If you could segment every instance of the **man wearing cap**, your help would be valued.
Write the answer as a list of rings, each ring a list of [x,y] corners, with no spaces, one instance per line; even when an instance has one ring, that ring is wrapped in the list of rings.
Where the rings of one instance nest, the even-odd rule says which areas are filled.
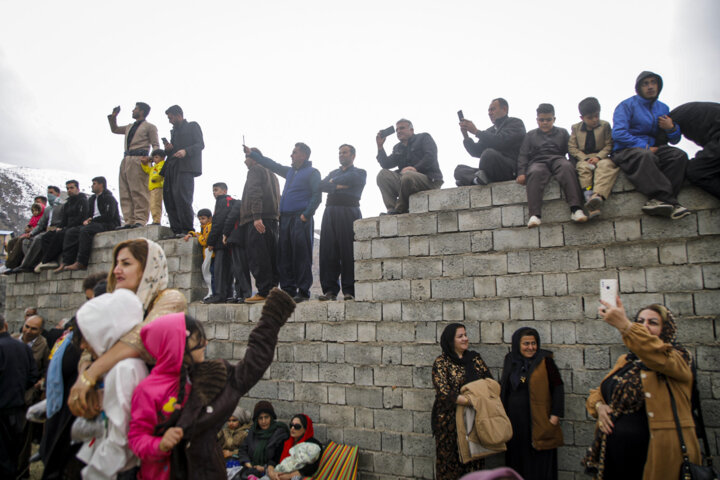
[[[124,156],[120,166],[119,181],[120,202],[125,224],[122,228],[133,228],[143,226],[147,223],[149,210],[148,174],[142,170],[142,160],[147,159],[150,151],[159,148],[158,134],[156,126],[145,120],[150,111],[150,106],[143,102],[137,102],[135,107],[132,111],[132,117],[136,122],[121,127],[117,125],[117,116],[120,111],[120,106],[114,108],[108,119],[112,133],[125,135],[124,150]]]

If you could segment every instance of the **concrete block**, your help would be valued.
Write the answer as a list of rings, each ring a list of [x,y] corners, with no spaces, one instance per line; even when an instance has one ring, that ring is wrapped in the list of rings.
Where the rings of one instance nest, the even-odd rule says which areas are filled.
[[[435,190],[429,191],[429,211],[460,210],[470,208],[470,188],[452,188],[454,189]]]
[[[567,276],[563,273],[549,273],[543,275],[543,294],[546,296],[560,296],[568,294],[568,281]]]
[[[351,428],[344,428],[344,441],[351,445],[358,445],[359,449],[370,450],[376,450],[381,443],[381,432],[367,429]]]
[[[336,324],[326,324],[322,325],[322,340],[328,342],[343,342],[358,341],[358,328],[357,324],[351,323],[338,323]]]
[[[447,301],[443,302],[442,315],[442,319],[446,321],[459,321],[464,319],[464,303],[461,301]]]
[[[415,342],[422,344],[424,343],[429,344],[436,344],[438,341],[437,330],[437,326],[435,322],[416,322],[415,331]]]
[[[382,348],[379,346],[374,346],[359,344],[345,344],[345,362],[352,365],[376,365],[381,363]]]
[[[437,214],[412,215],[404,215],[398,216],[398,225],[397,229],[399,235],[417,236],[422,235],[434,235],[437,231]]]
[[[564,235],[562,225],[541,225],[539,229],[540,235],[540,245],[542,248],[555,247],[562,247],[564,244]]]
[[[581,344],[595,345],[600,344],[614,344],[621,343],[621,337],[617,330],[604,322],[603,320],[585,320],[577,326],[576,330],[577,342]]]
[[[526,298],[510,298],[510,318],[518,320],[530,320],[534,318],[533,303],[531,298]]]
[[[509,300],[505,298],[498,299],[469,301],[465,301],[465,306],[466,318],[471,319],[475,319],[479,321],[501,321],[509,319]]]
[[[305,331],[305,339],[311,341],[321,341],[323,337],[323,325],[318,323],[311,323],[309,322],[304,325],[306,326]]]
[[[430,393],[427,389],[403,389],[403,408],[407,410],[422,411],[431,411],[434,400],[434,395],[428,393]]]
[[[368,282],[364,283],[356,282],[355,287],[355,297],[356,301],[361,302],[371,302],[373,299],[372,286],[373,284]]]
[[[605,258],[607,267],[632,267],[653,266],[659,264],[657,247],[645,244],[637,244],[635,245],[619,245],[609,246],[605,248]]]
[[[582,301],[582,297],[549,297],[545,298],[534,298],[534,311],[536,320],[544,320],[577,319],[582,318],[583,312]]]
[[[493,249],[493,241],[492,232],[488,231],[483,231],[479,232],[472,232],[471,237],[471,252],[484,252],[489,251]]]
[[[301,382],[303,383],[295,383],[294,397],[296,401],[303,402],[308,402],[318,404],[323,404],[327,403],[327,386],[319,384],[309,383]]]
[[[626,293],[647,292],[646,271],[642,269],[633,269],[631,270],[621,270],[619,273],[619,288],[621,293]]]
[[[694,305],[692,293],[669,293],[664,295],[664,305],[671,310],[676,317],[681,316],[689,316],[694,315]],[[685,323],[689,319],[683,319],[683,329],[685,329]],[[705,335],[703,339],[707,340],[707,335]],[[701,343],[703,337],[701,335]]]
[[[508,265],[507,254],[479,254],[475,255],[462,257],[463,263],[463,271],[464,275],[470,276],[503,275],[508,273]]]
[[[376,341],[376,325],[368,323],[360,323],[357,327],[357,336],[358,334],[357,342],[372,342]]]
[[[296,363],[277,362],[273,362],[269,368],[269,375],[271,379],[281,381],[296,381],[300,378],[302,378],[302,364]]]
[[[438,212],[437,217],[437,229],[438,233],[454,232],[458,232],[458,216],[457,212],[453,211],[449,211],[445,212]]]
[[[702,268],[703,282],[704,288],[709,289],[716,289],[720,288],[720,264],[715,264],[713,265],[703,265]]]
[[[599,287],[601,279],[617,279],[617,275],[615,271],[609,270],[603,271],[588,271],[572,272],[568,273],[568,290],[570,294],[580,294],[587,293],[599,296]]]
[[[541,344],[556,343],[553,339],[551,343],[551,322],[537,321],[538,320],[530,321],[521,321],[511,320],[503,323],[503,338],[506,345],[503,345],[504,348],[509,348],[511,344],[512,334],[517,330],[523,327],[531,327],[536,329],[540,336]]]
[[[300,322],[310,322],[327,321],[327,302],[304,302],[296,307],[295,314],[295,321]]]
[[[491,277],[478,277],[473,280],[474,288],[474,297],[478,298],[495,297],[496,295],[496,285],[494,279]]]
[[[491,187],[479,186],[470,189],[470,208],[477,208],[488,207],[492,204],[492,200]]]
[[[345,302],[329,302],[327,306],[328,312],[327,317],[328,321],[337,322],[344,321],[345,317]]]
[[[431,298],[431,293],[430,280],[425,279],[423,280],[411,280],[411,298],[414,300],[426,300]]]
[[[604,250],[601,248],[596,248],[584,249],[585,248],[578,250],[579,260],[579,265],[581,269],[597,268],[601,268],[605,267],[605,259]]]
[[[425,236],[420,237],[410,237],[409,250],[409,255],[414,257],[421,256],[429,255],[429,237]]]
[[[697,212],[698,224],[698,230],[701,235],[707,235],[720,234],[720,208],[715,210]]]
[[[698,265],[686,265],[682,266],[675,266],[648,268],[646,270],[647,283],[648,291],[654,292],[659,291],[696,290],[700,290],[703,288],[702,273],[702,267]]]
[[[439,299],[470,298],[474,296],[474,292],[473,279],[469,277],[465,277],[461,278],[449,278],[435,279],[431,280],[431,286],[432,298]]]
[[[687,264],[687,251],[685,243],[681,243],[660,245],[659,250],[660,263],[670,265],[683,264]]]
[[[367,240],[368,241],[354,241],[353,246],[354,260],[372,259],[371,241]]]
[[[694,293],[695,313],[698,315],[716,315],[720,310],[720,296],[716,290],[714,291],[706,291]]]
[[[413,367],[413,387],[418,388],[433,388],[432,379],[432,367],[428,366],[423,367]]]
[[[385,365],[393,364],[398,365],[402,363],[402,350],[400,346],[386,346],[388,345],[382,347],[382,363]]]
[[[410,455],[426,457],[432,457],[435,449],[434,441],[430,435],[424,434],[403,433],[403,451],[404,455]]]
[[[421,366],[431,365],[435,359],[439,354],[438,345],[404,345],[402,348],[402,365]],[[376,383],[377,381],[377,370],[376,372]]]
[[[219,342],[215,341],[209,343],[207,347],[207,354],[208,358],[213,359],[222,359],[229,360],[233,359],[233,343]]]
[[[420,279],[425,278],[438,277],[442,275],[442,258],[420,258],[410,257],[402,260],[402,277],[406,279]]]
[[[625,294],[621,297],[626,310],[629,315],[633,315],[642,307],[654,303],[662,303],[664,299],[662,294],[656,293],[635,293],[631,294]],[[593,300],[596,306],[599,304],[596,296]]]
[[[525,226],[524,205],[512,205],[510,206],[505,206],[500,208],[502,221],[501,224],[502,227],[514,227]]]
[[[374,429],[374,418],[373,412],[375,411],[371,409],[359,407],[355,409],[355,426],[359,428],[365,428]]]
[[[585,245],[592,244],[611,243],[615,241],[613,222],[609,221],[594,222],[581,224],[563,224],[565,245]]]
[[[678,338],[680,342],[686,345],[691,344],[706,344],[714,340],[716,336],[714,333],[713,319],[705,318],[682,318],[678,332]],[[676,310],[672,310],[674,314]]]
[[[323,364],[318,365],[319,377],[319,382],[346,384],[350,384],[354,383],[354,367],[351,365]]]
[[[293,353],[295,361],[304,362],[312,362],[314,363],[327,361],[327,346],[324,344],[300,344],[296,345],[293,345]]]
[[[415,339],[415,326],[411,323],[385,322],[377,324],[377,336],[384,342],[413,342]]]
[[[435,465],[432,457],[413,457],[413,478],[418,479],[430,479],[434,478]]]
[[[554,354],[553,358],[557,366],[560,370],[564,370],[577,368],[583,364],[583,349],[574,345],[570,346],[563,346],[559,345],[553,347],[552,350]],[[563,372],[563,378],[568,379],[569,375]],[[579,328],[584,328],[581,324]]]
[[[495,208],[491,209],[488,209],[465,211],[458,212],[458,227],[460,231],[485,230],[501,228],[503,226],[502,221],[502,213],[500,209]]]
[[[503,343],[503,322],[480,322],[480,337],[482,344]]]
[[[441,321],[443,318],[443,303],[439,302],[402,302],[402,317],[403,321],[417,321],[430,322]]]
[[[409,198],[409,213],[421,213],[428,212],[429,205],[428,201],[429,191],[424,191],[413,194]]]
[[[526,192],[524,187],[514,182],[511,181],[507,182],[500,182],[491,184],[492,194],[492,205],[503,205],[523,203],[527,202]]]
[[[453,255],[443,257],[443,277],[450,277],[463,276],[463,256]]]
[[[496,251],[504,251],[518,249],[535,248],[539,248],[539,234],[537,229],[506,229],[493,231],[493,244]]]
[[[382,321],[400,321],[402,318],[402,303],[398,301],[399,302],[386,302],[382,304]]]
[[[526,297],[543,295],[543,275],[525,275],[511,275],[496,277],[497,289],[497,295],[501,297],[509,297],[521,294]]]
[[[409,242],[408,237],[397,237],[395,238],[390,238],[374,239],[371,241],[372,245],[372,258],[383,258],[406,257],[409,253]]]
[[[609,369],[611,365],[610,353],[608,347],[596,347],[593,346],[584,348],[584,365],[589,369]]]
[[[643,216],[641,219],[642,234],[644,239],[664,239],[673,238],[692,237],[697,235],[697,219],[696,215],[690,215],[679,220],[672,220],[667,218],[648,216]]]
[[[229,324],[214,324],[214,339],[225,340],[229,338]]]
[[[518,252],[507,252],[508,268],[508,273],[515,273],[530,272],[530,255],[528,251],[522,251]]]
[[[388,215],[379,217],[378,222],[378,230],[379,236],[384,237],[396,237],[398,234],[398,216],[394,215]]]
[[[430,255],[446,255],[462,253],[467,253],[471,251],[470,233],[452,233],[450,234],[442,234],[430,237],[429,242],[429,249]]]
[[[346,320],[353,321],[380,321],[382,318],[382,304],[378,303],[372,303],[355,301],[357,302],[348,302],[345,304],[346,314]],[[356,286],[356,292],[357,290],[357,284]]]
[[[355,377],[357,386],[372,386],[374,383],[374,373],[372,367],[366,366],[360,367],[355,367]]]
[[[402,389],[398,388],[394,386],[383,387],[383,408],[388,409],[402,406]]]
[[[382,278],[382,262],[378,260],[371,261],[358,261],[354,262],[354,273],[356,281],[373,280],[378,280]]]
[[[431,433],[431,425],[430,412],[418,412],[413,412],[413,432],[418,433]]]
[[[389,480],[392,478],[398,478],[402,476],[410,477],[413,475],[412,462],[412,457],[407,457],[402,455],[386,453],[374,453],[373,458],[373,463],[374,471],[379,472],[393,472],[386,479],[379,476],[377,480]]]
[[[687,241],[688,255],[688,259],[689,263],[720,263],[720,241],[715,237],[707,237],[705,238],[695,239]]]
[[[301,376],[303,382],[319,382],[319,370],[317,364],[303,364],[302,367],[302,378]]]
[[[598,388],[606,374],[608,373],[606,369],[583,370],[576,368],[573,372],[573,379],[572,392],[577,394],[586,395],[591,388]]]
[[[327,344],[327,358],[329,363],[344,363],[345,359],[345,351],[344,344]],[[364,323],[360,325],[365,325]]]
[[[354,232],[356,241],[363,240],[369,240],[378,236],[379,236],[378,223],[379,217],[373,217],[369,218],[356,220],[353,224]]]
[[[373,366],[374,378],[374,386],[400,387],[412,387],[412,368],[408,366],[391,365],[389,366]],[[437,347],[435,347],[436,355],[437,357]],[[403,355],[405,350],[403,346]]]
[[[578,254],[576,250],[556,249],[543,249],[530,252],[530,263],[531,271],[536,272],[565,272],[578,269]]]
[[[390,259],[382,261],[382,278],[385,280],[398,280],[402,278],[402,259]]]
[[[641,224],[639,219],[622,219],[615,221],[615,239],[619,242],[633,241],[642,239]]]
[[[349,406],[333,405],[320,405],[320,422],[332,425],[348,426],[354,424],[355,414],[354,408]]]

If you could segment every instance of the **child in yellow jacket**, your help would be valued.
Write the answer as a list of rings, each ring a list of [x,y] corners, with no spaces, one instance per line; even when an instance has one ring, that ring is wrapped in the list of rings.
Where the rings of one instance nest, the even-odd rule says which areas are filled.
[[[202,250],[203,258],[202,271],[203,277],[208,288],[208,297],[213,294],[212,278],[213,268],[213,264],[215,253],[207,250],[207,240],[212,228],[212,212],[206,208],[198,210],[197,216],[201,226],[201,232],[191,231],[185,235],[184,240],[187,241],[192,237],[196,237]]]
[[[143,171],[149,175],[148,186],[150,193],[150,210],[153,222],[153,225],[160,225],[162,214],[163,186],[164,178],[160,173],[163,167],[165,161],[166,155],[165,151],[161,149],[156,149],[151,153],[151,158],[141,161]]]

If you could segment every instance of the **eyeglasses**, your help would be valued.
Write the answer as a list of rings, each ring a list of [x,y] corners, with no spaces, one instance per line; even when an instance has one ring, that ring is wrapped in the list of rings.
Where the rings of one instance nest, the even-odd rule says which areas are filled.
[[[300,430],[303,428],[302,424],[296,423],[291,423],[290,426],[290,428],[296,430]]]

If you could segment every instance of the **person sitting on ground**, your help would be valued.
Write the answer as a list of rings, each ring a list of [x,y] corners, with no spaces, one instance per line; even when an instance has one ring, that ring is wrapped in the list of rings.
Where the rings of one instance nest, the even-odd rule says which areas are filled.
[[[203,261],[201,269],[205,283],[208,289],[208,293],[205,298],[206,299],[213,295],[214,289],[213,273],[214,269],[214,260],[215,254],[212,250],[208,249],[208,238],[212,228],[212,213],[208,208],[203,208],[198,211],[197,216],[200,226],[200,232],[192,231],[185,235],[184,241],[188,241],[192,237],[196,237],[201,248]]]
[[[98,233],[113,230],[120,225],[120,216],[117,202],[108,187],[105,177],[100,176],[92,179],[92,187],[93,195],[89,198],[87,216],[81,226],[69,228],[66,232],[63,244],[62,260],[60,266],[54,270],[55,274],[64,270],[86,270],[88,265],[94,236]]]
[[[62,217],[60,223],[55,230],[49,231],[43,236],[42,242],[42,247],[43,255],[42,262],[36,269],[38,272],[45,269],[58,268],[58,262],[56,261],[63,251],[64,239],[67,231],[73,227],[80,227],[88,217],[88,204],[86,195],[79,190],[79,183],[75,180],[69,180],[66,183],[68,197],[62,209]]]
[[[267,401],[260,401],[255,404],[252,417],[253,425],[244,442],[239,448],[238,459],[243,467],[242,474],[243,478],[248,478],[249,475],[263,476],[269,467],[279,463],[285,441],[291,436],[287,425],[278,421],[272,404]]]
[[[290,421],[290,437],[285,441],[279,463],[277,467],[269,466],[265,480],[290,480],[314,475],[319,467],[323,446],[314,436],[313,423],[309,416],[302,414],[295,414]],[[320,448],[300,448],[304,443],[309,443]],[[286,461],[292,457],[293,457],[290,461]]]
[[[677,197],[684,179],[688,160],[687,154],[681,150],[666,144],[677,144],[682,136],[680,130],[669,115],[669,107],[658,100],[663,85],[662,78],[656,73],[645,71],[636,78],[635,89],[637,94],[623,101],[616,107],[613,117],[613,160],[639,192],[650,198],[641,210],[646,214],[668,217],[677,220],[692,213],[680,204]]]
[[[518,175],[516,182],[522,185],[526,185],[529,215],[528,228],[538,227],[541,223],[541,213],[543,193],[551,177],[556,178],[571,210],[571,221],[578,223],[586,222],[587,218],[582,209],[582,195],[573,164],[567,159],[569,135],[566,129],[554,127],[555,117],[554,105],[543,103],[537,107],[537,123],[539,128],[530,131],[526,135],[521,148],[518,160]]]
[[[406,119],[401,119],[396,122],[396,132],[399,142],[394,146],[391,154],[387,155],[384,148],[386,138],[380,130],[376,136],[376,142],[378,150],[377,160],[382,168],[377,176],[377,184],[381,192],[386,209],[388,214],[398,214],[407,213],[409,208],[409,196],[417,192],[434,189],[438,189],[442,186],[443,180],[437,157],[437,146],[430,134],[426,133],[415,134],[412,122]],[[391,171],[395,166],[397,170]]]
[[[239,449],[247,437],[253,425],[251,413],[241,407],[237,407],[227,421],[226,424],[218,434],[218,440],[221,444],[223,456],[228,462],[239,458]]]
[[[493,126],[483,131],[479,130],[471,120],[466,119],[460,120],[460,129],[463,136],[463,145],[470,155],[479,159],[478,168],[458,164],[454,172],[457,186],[478,185],[485,185],[489,183],[516,179],[517,159],[522,142],[526,133],[526,129],[522,120],[508,116],[509,107],[507,101],[503,98],[497,98],[492,100],[487,112]],[[469,136],[468,132],[476,136],[479,140],[475,143]]]
[[[693,183],[716,197],[720,199],[720,104],[713,102],[691,102],[678,106],[670,112],[669,116],[674,123],[678,125],[683,135],[703,148],[688,164],[686,174],[687,178]]]
[[[160,172],[161,172],[165,162],[166,154],[163,149],[156,149],[151,152],[151,157],[141,157],[141,166],[144,172],[148,174],[149,206],[152,219],[152,225],[160,225],[162,217],[163,185],[164,179]]]
[[[583,121],[572,125],[568,147],[568,151],[571,157],[575,159],[578,176],[586,201],[585,207],[588,211],[589,220],[600,215],[600,207],[610,194],[619,172],[618,168],[609,157],[613,147],[611,134],[612,130],[608,122],[600,119],[600,103],[595,97],[587,97],[579,103],[580,117]]]

